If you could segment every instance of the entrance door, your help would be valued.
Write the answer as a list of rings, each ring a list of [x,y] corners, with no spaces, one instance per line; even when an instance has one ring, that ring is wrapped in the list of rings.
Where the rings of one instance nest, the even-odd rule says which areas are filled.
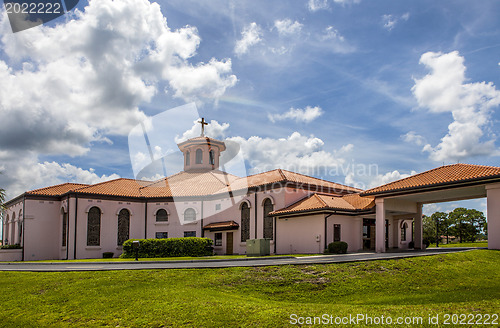
[[[233,232],[227,232],[226,235],[226,255],[232,255],[233,253]]]
[[[375,250],[375,219],[363,219],[363,249],[366,250]]]

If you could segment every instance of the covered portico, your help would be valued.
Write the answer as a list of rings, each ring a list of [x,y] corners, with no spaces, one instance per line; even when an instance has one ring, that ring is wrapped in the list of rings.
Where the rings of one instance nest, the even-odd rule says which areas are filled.
[[[425,204],[464,200],[487,197],[488,245],[488,249],[500,249],[500,238],[493,237],[500,235],[500,167],[495,167],[465,164],[455,164],[441,167],[362,192],[360,196],[375,197],[376,213],[375,217],[376,243],[375,248],[376,252],[386,252],[386,220],[392,222],[393,230],[389,229],[389,239],[397,239],[400,235],[398,229],[398,221],[408,219],[413,219],[414,225],[414,249],[421,249],[423,232],[422,223],[422,206]]]

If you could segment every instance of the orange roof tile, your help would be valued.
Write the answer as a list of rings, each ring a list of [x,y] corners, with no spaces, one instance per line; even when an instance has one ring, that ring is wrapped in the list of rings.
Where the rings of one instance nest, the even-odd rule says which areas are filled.
[[[367,197],[363,198],[358,195],[360,194],[352,194],[341,196],[314,193],[283,209],[271,212],[271,215],[275,216],[279,215],[320,210],[343,210],[353,212],[370,209],[374,207],[374,200]]]
[[[253,175],[239,179],[230,184],[229,188],[233,191],[252,187],[256,187],[281,182],[293,182],[300,185],[314,186],[322,189],[335,190],[339,192],[359,192],[363,190],[352,187],[316,178],[293,172],[281,169],[273,170]]]
[[[465,164],[454,164],[440,167],[427,171],[402,179],[362,192],[360,196],[371,195],[375,195],[389,193],[406,190],[423,189],[436,186],[449,185],[472,181],[483,180],[490,178],[500,178],[500,167]]]
[[[88,186],[87,184],[69,183],[65,183],[61,184],[48,187],[38,189],[26,192],[26,194],[31,195],[36,195],[55,196],[59,196],[71,191],[77,190],[77,189]]]
[[[236,229],[240,226],[236,222],[231,220],[232,221],[225,221],[212,223],[208,224],[203,227],[204,230],[216,231],[229,230]]]
[[[141,197],[140,188],[152,182],[147,181],[120,178],[118,179],[112,180],[92,185],[75,190],[76,193],[83,194],[94,194],[114,196],[131,197]]]
[[[228,186],[232,182],[239,178],[238,177],[219,170],[214,170],[212,171],[184,171],[163,179],[157,181],[141,189],[141,193],[146,197],[172,197],[195,196],[202,196],[215,194],[220,190]]]

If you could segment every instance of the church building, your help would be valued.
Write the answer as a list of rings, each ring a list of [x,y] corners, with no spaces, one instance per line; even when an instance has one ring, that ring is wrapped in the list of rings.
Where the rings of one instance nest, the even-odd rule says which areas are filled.
[[[349,252],[368,251],[384,252],[393,248],[406,249],[412,240],[416,249],[422,248],[422,204],[487,197],[489,236],[500,234],[500,167],[460,164],[444,166],[378,187],[366,191],[289,171],[278,169],[242,178],[225,172],[219,166],[220,155],[226,150],[226,142],[200,135],[177,144],[184,157],[184,168],[181,172],[153,182],[122,178],[91,185],[67,183],[29,191],[5,203],[3,215],[3,244],[20,244],[21,249],[0,250],[0,260],[33,260],[102,258],[104,252],[112,252],[116,258],[121,254],[123,241],[132,238],[158,238],[205,237],[213,239],[215,254],[245,254],[247,239],[269,239],[272,254],[322,253],[332,241],[347,241]],[[489,248],[500,249],[500,238],[490,238]]]

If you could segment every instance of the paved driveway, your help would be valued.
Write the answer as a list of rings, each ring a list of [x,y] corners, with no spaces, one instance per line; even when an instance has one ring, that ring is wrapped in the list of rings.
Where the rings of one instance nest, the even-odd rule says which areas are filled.
[[[87,271],[131,270],[205,268],[247,267],[256,266],[294,265],[338,263],[406,258],[451,253],[471,250],[476,248],[432,248],[422,251],[410,251],[391,253],[354,253],[339,255],[325,255],[300,257],[286,256],[245,258],[237,259],[225,259],[177,261],[142,261],[112,262],[19,262],[0,263],[0,271],[20,271],[43,272]]]

